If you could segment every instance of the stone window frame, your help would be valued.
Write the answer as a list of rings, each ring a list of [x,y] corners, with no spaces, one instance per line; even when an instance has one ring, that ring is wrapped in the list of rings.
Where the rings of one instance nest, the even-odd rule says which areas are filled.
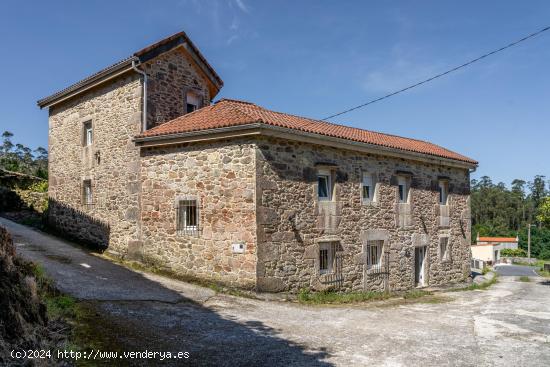
[[[320,242],[318,245],[319,272],[319,275],[333,274],[335,269],[334,268],[335,255],[337,247],[334,241],[327,241],[325,242]],[[323,267],[323,262],[326,262],[326,268]],[[322,260],[326,258],[326,260]],[[325,254],[325,256],[322,255]]]
[[[361,232],[362,253],[364,268],[364,278],[363,282],[366,282],[367,278],[366,275],[379,271],[379,270],[376,266],[381,266],[381,261],[389,250],[390,246],[390,234],[388,230],[382,229],[369,229]],[[373,241],[382,241],[382,248],[380,254],[380,261],[374,266],[371,264],[369,264],[369,242]]]
[[[335,167],[331,166],[316,166],[316,182],[314,186],[315,192],[315,196],[318,202],[333,202],[335,198]],[[319,177],[327,177],[328,179],[327,181],[328,185],[327,192],[329,196],[325,198],[319,196]]]
[[[361,171],[360,182],[360,187],[361,205],[370,205],[378,203],[379,181],[376,172],[367,169]],[[364,195],[364,180],[365,174],[369,175],[371,178],[372,193],[370,198],[366,199]]]
[[[93,187],[93,180],[89,177],[83,177],[81,183],[81,203],[83,207],[88,208],[93,207],[94,203],[94,196],[95,198]]]
[[[438,200],[439,205],[449,205],[450,196],[449,193],[449,179],[447,178],[438,178],[437,185],[439,197]],[[442,196],[444,196],[444,200],[442,200]]]
[[[174,200],[175,220],[176,235],[183,237],[199,237],[202,229],[201,220],[201,205],[200,198],[195,195],[177,195]],[[182,202],[192,202],[195,201],[196,219],[196,226],[180,228],[180,211],[182,210],[181,205]]]
[[[397,181],[396,189],[397,191],[397,202],[403,204],[410,204],[411,202],[411,191],[412,175],[410,174],[399,173],[396,177]],[[400,190],[400,186],[404,186],[404,192],[405,200],[401,199]]]
[[[452,261],[452,249],[451,236],[447,234],[444,234],[439,236],[438,241],[438,257],[441,263],[451,263]],[[445,253],[443,253],[442,249],[442,245],[445,241]]]
[[[95,138],[94,120],[92,116],[88,115],[80,119],[81,131],[81,145],[85,148],[90,147],[94,144]],[[86,126],[88,124],[90,125],[91,135],[90,143],[88,145],[88,136]]]
[[[203,107],[203,102],[204,96],[202,92],[202,91],[197,90],[194,88],[184,87],[182,93],[182,97],[184,104],[183,106],[184,114],[187,114],[195,111]],[[197,98],[198,103],[193,111],[189,112],[188,109],[188,94],[191,94],[189,93],[195,94]]]

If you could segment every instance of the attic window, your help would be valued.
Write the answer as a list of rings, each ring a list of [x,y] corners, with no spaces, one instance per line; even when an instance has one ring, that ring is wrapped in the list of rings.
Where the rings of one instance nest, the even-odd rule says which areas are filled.
[[[200,100],[198,96],[195,92],[189,90],[186,94],[186,113],[190,113],[198,109],[199,108]]]

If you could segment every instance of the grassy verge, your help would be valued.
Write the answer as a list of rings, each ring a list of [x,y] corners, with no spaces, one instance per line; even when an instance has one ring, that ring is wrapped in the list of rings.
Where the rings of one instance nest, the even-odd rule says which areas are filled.
[[[74,298],[60,292],[55,286],[52,280],[46,275],[43,267],[38,264],[29,264],[36,280],[38,293],[42,301],[46,306],[46,311],[49,324],[54,323],[63,325],[62,331],[66,336],[65,343],[57,348],[61,351],[80,353],[92,350],[105,350],[121,352],[123,349],[114,337],[116,330],[109,330],[105,332],[105,327],[112,327],[111,324],[102,320],[96,307],[88,302],[80,302]],[[69,359],[60,358],[69,365],[84,366],[94,366],[98,365],[97,361],[89,361],[82,359],[76,361]],[[57,350],[51,354],[57,355]],[[110,361],[106,360],[104,364]]]
[[[530,282],[530,278],[527,276],[520,276],[519,281],[524,282]]]
[[[498,274],[495,273],[495,275],[492,279],[479,284],[477,283],[473,283],[470,285],[466,287],[462,288],[455,288],[448,290],[451,292],[462,291],[483,290],[487,289],[488,288],[494,284],[497,283]]]
[[[424,299],[429,303],[438,303],[443,301],[443,298],[433,296],[432,292],[421,290],[412,290],[405,293],[377,292],[373,291],[367,292],[355,292],[341,293],[334,291],[330,291],[312,292],[308,289],[302,289],[298,295],[298,301],[303,304],[312,305],[329,305],[348,304],[361,303],[386,300],[398,301],[398,303],[409,303],[420,299]]]

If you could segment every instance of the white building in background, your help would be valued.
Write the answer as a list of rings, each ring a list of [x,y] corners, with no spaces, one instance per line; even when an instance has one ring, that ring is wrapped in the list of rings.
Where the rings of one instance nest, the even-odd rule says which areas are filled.
[[[480,237],[478,233],[476,243],[471,246],[472,258],[475,259],[482,260],[491,264],[495,264],[500,258],[500,251],[503,249],[518,249],[519,237]]]

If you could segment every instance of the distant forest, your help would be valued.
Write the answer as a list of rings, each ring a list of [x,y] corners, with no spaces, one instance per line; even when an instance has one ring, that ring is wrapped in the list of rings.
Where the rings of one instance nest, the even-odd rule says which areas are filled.
[[[35,176],[46,179],[48,174],[48,152],[46,148],[39,147],[33,150],[25,145],[19,143],[15,144],[12,141],[13,133],[5,130],[2,134],[2,143],[0,146],[0,168],[10,171],[22,173]]]
[[[489,177],[485,176],[471,182],[472,237],[474,241],[477,234],[481,236],[519,236],[521,248],[527,249],[527,234],[528,226],[531,225],[531,256],[543,259],[550,259],[550,195],[549,186],[544,175],[536,175],[531,182],[519,179],[513,180],[509,190],[504,183],[494,184]]]

